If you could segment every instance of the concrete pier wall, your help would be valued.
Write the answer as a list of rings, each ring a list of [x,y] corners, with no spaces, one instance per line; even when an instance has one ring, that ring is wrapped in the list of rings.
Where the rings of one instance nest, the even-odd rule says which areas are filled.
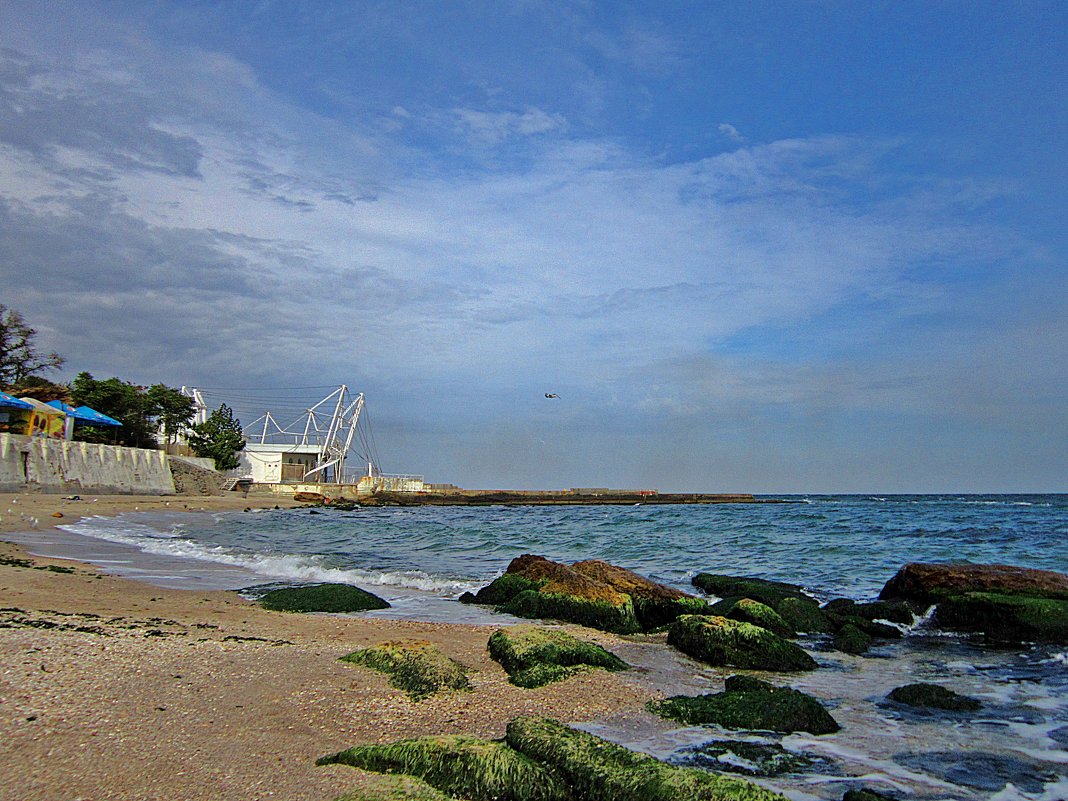
[[[27,490],[54,493],[78,492],[108,494],[174,495],[175,490],[167,455],[159,451],[0,433],[0,491],[10,492]]]

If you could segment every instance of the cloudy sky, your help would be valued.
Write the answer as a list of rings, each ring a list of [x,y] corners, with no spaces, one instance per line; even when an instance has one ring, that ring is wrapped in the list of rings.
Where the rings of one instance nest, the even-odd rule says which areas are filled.
[[[365,394],[383,469],[471,487],[550,488],[605,486],[690,491],[818,492],[1068,491],[1068,6],[1060,2],[371,2],[1,2],[0,13],[0,298],[38,329],[40,346],[66,356],[63,380],[82,370],[137,382],[200,386],[235,405],[274,392],[281,406],[342,382]]]

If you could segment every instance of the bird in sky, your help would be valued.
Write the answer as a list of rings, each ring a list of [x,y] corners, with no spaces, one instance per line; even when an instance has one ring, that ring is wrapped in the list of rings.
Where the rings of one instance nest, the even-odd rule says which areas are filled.
[[[558,394],[554,393],[545,393],[544,396],[548,399],[559,399],[559,398]]]

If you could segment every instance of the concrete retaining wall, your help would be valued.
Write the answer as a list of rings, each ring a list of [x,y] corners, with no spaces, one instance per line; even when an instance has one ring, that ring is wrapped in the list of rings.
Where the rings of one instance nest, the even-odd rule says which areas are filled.
[[[173,495],[175,490],[166,454],[160,451],[16,435],[3,433],[0,437],[0,491],[81,492],[87,493]]]

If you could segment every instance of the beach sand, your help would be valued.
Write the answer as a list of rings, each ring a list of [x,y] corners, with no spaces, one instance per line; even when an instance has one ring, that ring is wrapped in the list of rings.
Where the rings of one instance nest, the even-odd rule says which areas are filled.
[[[3,767],[0,800],[111,799],[277,799],[327,801],[384,779],[344,766],[315,767],[314,759],[353,745],[429,734],[458,733],[497,738],[509,720],[521,714],[549,715],[568,722],[594,720],[643,705],[651,691],[625,674],[591,671],[535,691],[514,687],[484,649],[493,627],[269,612],[231,592],[174,591],[104,574],[82,563],[30,556],[23,547],[0,542],[0,763]],[[249,498],[233,496],[83,496],[78,502],[43,494],[0,495],[0,533],[50,527],[88,515],[109,515],[132,511],[217,511],[286,504],[273,498]],[[413,702],[378,673],[337,661],[348,652],[388,640],[425,640],[471,668],[472,691]],[[612,647],[614,637],[582,629],[582,635]]]

